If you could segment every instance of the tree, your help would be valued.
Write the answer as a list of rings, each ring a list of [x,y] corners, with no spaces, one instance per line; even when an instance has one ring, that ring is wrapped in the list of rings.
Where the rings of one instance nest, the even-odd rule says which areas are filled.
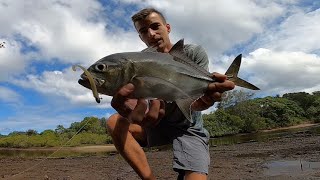
[[[30,129],[26,131],[26,135],[29,136],[36,135],[39,133],[35,130]]]
[[[320,91],[316,91],[311,94],[317,97],[320,97]]]
[[[81,132],[82,131],[93,133],[100,134],[105,134],[106,130],[106,128],[101,126],[101,121],[96,117],[86,117],[82,122],[81,120],[80,127],[81,125],[80,129],[82,126],[82,128]]]
[[[240,131],[243,124],[243,121],[237,116],[232,115],[227,113],[224,109],[219,109],[213,113],[206,115],[203,116],[205,129],[206,128],[209,132],[211,137],[212,136],[219,136],[238,133]]]
[[[8,136],[21,135],[25,135],[26,133],[22,131],[14,131],[10,133],[9,132]]]
[[[81,123],[82,122],[75,122],[71,123],[70,127],[68,129],[69,131],[74,132],[78,132],[82,126]]]
[[[288,93],[283,95],[283,99],[284,98],[294,101],[301,107],[306,111],[312,104],[315,100],[315,97],[317,96],[314,96],[308,93],[304,92],[298,92],[296,93]]]
[[[226,111],[231,114],[235,116],[237,116],[243,121],[243,125],[241,128],[241,132],[254,132],[258,130],[267,128],[268,127],[265,118],[261,117],[261,108],[260,103],[259,101],[255,99],[256,100],[249,100],[241,102],[234,106],[227,108]]]
[[[308,118],[315,121],[316,122],[320,122],[320,93],[318,97],[315,97],[316,99],[312,104],[306,111],[306,114],[307,118]]]
[[[254,93],[248,91],[240,90],[234,90],[232,91],[228,91],[224,93],[223,94],[222,99],[217,106],[218,109],[224,109],[228,107],[234,106],[241,102],[246,101],[250,99],[254,96]]]
[[[55,130],[56,133],[61,134],[66,132],[66,130],[63,125],[58,125],[56,129]]]
[[[53,134],[57,133],[53,130],[49,129],[45,130],[44,131],[39,134],[41,135]]]
[[[269,98],[260,99],[260,103],[262,111],[261,116],[268,119],[272,122],[274,122],[276,126],[280,126],[282,127],[296,124],[300,122],[305,113],[303,109],[294,101],[284,98],[273,98],[267,97]]]

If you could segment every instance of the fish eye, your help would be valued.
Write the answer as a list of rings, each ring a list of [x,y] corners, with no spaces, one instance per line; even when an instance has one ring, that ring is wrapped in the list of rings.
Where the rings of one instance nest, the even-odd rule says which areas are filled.
[[[104,64],[97,64],[95,67],[96,70],[99,71],[103,71],[107,70],[107,66]]]

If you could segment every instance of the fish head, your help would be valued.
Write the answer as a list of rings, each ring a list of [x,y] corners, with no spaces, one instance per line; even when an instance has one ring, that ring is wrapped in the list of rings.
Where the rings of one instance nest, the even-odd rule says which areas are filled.
[[[120,80],[119,77],[121,77],[122,70],[123,68],[121,59],[115,59],[114,57],[110,56],[106,56],[90,66],[87,70],[89,72],[93,79],[98,92],[106,95],[113,96],[118,89],[123,85]],[[82,73],[80,77],[82,78],[78,80],[78,83],[85,87],[91,90],[91,86],[87,74],[83,73]]]

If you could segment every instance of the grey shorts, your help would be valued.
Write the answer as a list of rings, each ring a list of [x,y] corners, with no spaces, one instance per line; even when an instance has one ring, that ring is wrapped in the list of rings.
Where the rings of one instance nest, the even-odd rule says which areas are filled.
[[[166,121],[162,120],[156,127],[152,128],[146,130],[147,136],[147,147],[162,146],[160,145],[172,144],[173,148],[173,169],[178,172],[185,171],[187,170],[202,173],[208,174],[208,171],[210,163],[210,157],[209,150],[208,137],[202,137],[198,135],[196,131],[192,126],[188,125],[189,122],[179,123],[179,124]]]

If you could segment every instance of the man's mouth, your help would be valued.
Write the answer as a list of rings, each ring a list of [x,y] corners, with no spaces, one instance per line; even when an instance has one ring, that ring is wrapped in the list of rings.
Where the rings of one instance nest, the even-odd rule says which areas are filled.
[[[159,40],[154,41],[151,43],[151,47],[157,47],[161,44],[162,40],[161,39],[157,39]]]

